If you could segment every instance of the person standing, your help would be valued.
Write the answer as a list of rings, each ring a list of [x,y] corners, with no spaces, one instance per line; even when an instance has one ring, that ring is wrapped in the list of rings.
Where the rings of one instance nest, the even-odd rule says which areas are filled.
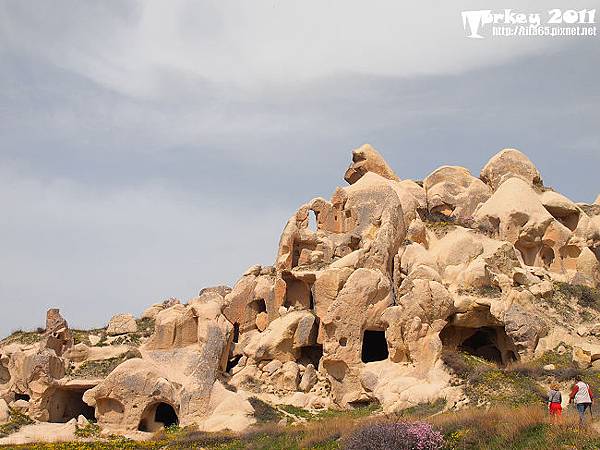
[[[554,382],[551,386],[548,396],[548,404],[549,412],[555,422],[559,420],[562,414],[562,395],[558,383]]]
[[[589,385],[582,381],[581,376],[575,376],[575,383],[571,391],[570,396],[570,402],[574,402],[577,410],[579,414],[579,426],[582,427],[585,421],[585,411],[590,408],[590,415],[591,413],[591,408],[593,401],[593,394],[591,389]]]

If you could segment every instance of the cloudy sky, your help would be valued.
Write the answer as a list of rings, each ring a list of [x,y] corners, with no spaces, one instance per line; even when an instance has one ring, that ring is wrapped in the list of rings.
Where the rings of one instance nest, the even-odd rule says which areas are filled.
[[[0,15],[0,334],[42,325],[47,307],[58,306],[73,327],[101,326],[118,311],[138,314],[148,305],[172,296],[187,300],[205,285],[232,284],[249,265],[273,263],[280,231],[297,206],[316,196],[329,197],[342,178],[352,150],[367,141],[379,149],[401,178],[421,179],[441,164],[461,164],[477,174],[489,157],[505,146],[524,150],[541,170],[545,182],[575,200],[592,202],[600,190],[599,37],[466,39],[460,11],[517,7],[526,11],[547,11],[548,1],[379,1],[321,0],[216,1],[145,0],[65,1],[1,0]],[[577,2],[577,8],[600,7],[599,0]],[[551,7],[568,8],[573,2],[555,0]]]

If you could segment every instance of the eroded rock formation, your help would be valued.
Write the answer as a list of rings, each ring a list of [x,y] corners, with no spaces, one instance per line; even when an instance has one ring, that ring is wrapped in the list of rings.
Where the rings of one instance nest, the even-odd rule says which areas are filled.
[[[600,283],[600,207],[574,202],[544,186],[539,171],[524,154],[514,149],[502,150],[485,165],[478,179],[463,167],[441,166],[420,182],[399,179],[377,151],[367,144],[353,151],[352,163],[344,177],[350,185],[336,189],[330,200],[316,198],[301,206],[284,226],[273,267],[251,266],[232,289],[222,286],[205,289],[185,304],[173,299],[150,306],[137,321],[132,315],[115,315],[106,330],[81,336],[71,330],[56,310],[49,310],[46,328],[37,342],[22,344],[7,339],[0,347],[0,420],[5,420],[7,406],[23,408],[35,420],[64,422],[80,416],[95,417],[102,428],[113,431],[153,431],[168,424],[197,424],[202,430],[243,429],[255,421],[249,397],[308,408],[347,407],[376,400],[389,412],[444,397],[452,408],[461,397],[460,386],[454,386],[441,358],[442,351],[459,349],[502,365],[536,356],[559,345],[572,345],[574,361],[585,367],[600,358],[600,315],[588,311],[581,323],[561,319],[545,303],[560,282],[596,290]],[[110,369],[94,376],[94,364]]]

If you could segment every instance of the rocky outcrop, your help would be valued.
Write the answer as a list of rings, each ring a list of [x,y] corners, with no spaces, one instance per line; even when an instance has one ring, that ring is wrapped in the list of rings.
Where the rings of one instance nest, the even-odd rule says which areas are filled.
[[[353,184],[359,180],[364,175],[369,172],[377,174],[385,178],[396,181],[400,181],[380,154],[373,147],[368,144],[366,144],[352,151],[352,163],[345,173],[344,178],[349,184]]]
[[[367,144],[353,152],[352,162],[344,177],[350,185],[336,189],[330,199],[316,198],[301,206],[289,219],[282,232],[273,266],[251,266],[232,288],[221,286],[206,288],[185,304],[174,298],[148,307],[139,321],[130,315],[113,316],[107,329],[76,338],[56,309],[49,311],[46,330],[34,344],[0,344],[0,421],[4,405],[21,408],[38,420],[63,420],[78,411],[96,417],[101,427],[112,432],[151,432],[172,424],[197,425],[201,430],[242,429],[254,422],[250,396],[307,408],[346,407],[366,402],[379,402],[387,413],[444,397],[452,407],[460,397],[441,358],[444,351],[461,350],[502,366],[517,360],[525,361],[561,345],[571,345],[575,363],[585,368],[600,359],[599,313],[574,299],[577,292],[593,293],[600,283],[600,208],[575,202],[542,185],[541,175],[530,160],[516,149],[505,149],[489,160],[478,178],[459,166],[441,166],[420,182],[399,179],[377,151]],[[585,324],[563,318],[556,312],[560,301]],[[96,366],[110,368],[101,374],[90,369]]]

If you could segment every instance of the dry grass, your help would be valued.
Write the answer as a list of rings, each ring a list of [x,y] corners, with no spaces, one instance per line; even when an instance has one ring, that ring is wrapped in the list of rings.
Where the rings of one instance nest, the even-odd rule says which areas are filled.
[[[337,417],[339,418],[309,423],[304,426],[303,438],[299,442],[299,448],[312,448],[316,446],[327,442],[336,441],[342,437],[347,435],[353,431],[360,420],[348,417]],[[364,423],[365,419],[360,422]]]

